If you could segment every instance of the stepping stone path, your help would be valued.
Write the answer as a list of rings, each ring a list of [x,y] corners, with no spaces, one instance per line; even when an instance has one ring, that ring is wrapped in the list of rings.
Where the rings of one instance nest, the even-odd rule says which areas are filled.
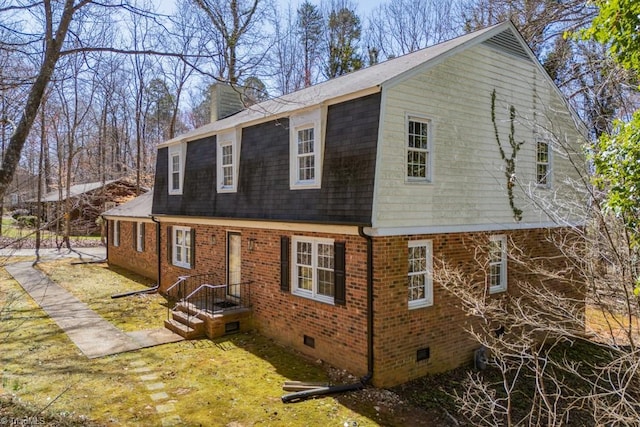
[[[156,411],[161,417],[161,425],[164,427],[169,427],[181,425],[182,421],[179,415],[175,413],[175,407],[173,402],[169,400],[169,396],[165,389],[165,384],[158,381],[158,376],[147,364],[144,360],[136,360],[130,363],[132,373],[137,374],[140,381],[143,382],[149,393],[150,399],[154,402]]]

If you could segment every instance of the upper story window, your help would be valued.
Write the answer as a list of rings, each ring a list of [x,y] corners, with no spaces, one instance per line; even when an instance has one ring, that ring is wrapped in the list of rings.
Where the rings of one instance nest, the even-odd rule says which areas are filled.
[[[168,169],[169,175],[168,180],[169,184],[168,189],[170,195],[181,195],[183,190],[184,170],[186,143],[183,143],[175,145],[169,147],[169,162]]]
[[[537,142],[536,163],[536,180],[537,184],[543,187],[549,187],[551,183],[551,167],[550,148],[548,142],[539,141]]]
[[[188,227],[174,226],[172,229],[172,261],[173,265],[186,268],[191,268],[192,264],[192,230]]]
[[[502,292],[507,290],[507,237],[504,235],[496,235],[490,237],[489,248],[489,292],[492,293]]]
[[[233,192],[237,191],[238,170],[239,158],[239,137],[236,131],[218,135],[217,140],[217,192]]]
[[[407,162],[406,166],[407,170],[407,181],[412,182],[430,182],[432,178],[432,158],[431,123],[429,120],[412,116],[407,116]]]
[[[410,241],[408,245],[408,305],[410,309],[424,307],[433,305],[433,291],[432,270],[433,266],[432,257],[432,241],[428,240],[422,240],[420,241]]]
[[[335,289],[334,262],[334,242],[330,239],[324,239],[305,237],[293,237],[292,241],[293,259],[292,266],[293,290],[293,294],[329,303],[334,303]]]
[[[321,122],[321,110],[317,109],[312,111],[290,117],[290,189],[321,188],[323,145]]]

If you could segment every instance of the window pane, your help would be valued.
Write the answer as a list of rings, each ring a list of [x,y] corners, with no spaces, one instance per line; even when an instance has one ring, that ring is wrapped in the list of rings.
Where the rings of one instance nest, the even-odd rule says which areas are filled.
[[[318,268],[331,269],[331,271],[334,267],[334,262],[333,245],[325,244],[318,244]]]
[[[312,244],[309,242],[297,242],[297,264],[300,264],[310,266],[312,265]]]
[[[311,291],[312,289],[312,267],[298,266],[298,288]]]
[[[232,165],[233,161],[232,150],[232,145],[226,145],[222,147],[222,164],[225,165]]]
[[[489,254],[491,263],[500,262],[502,259],[502,241],[498,240],[495,240],[490,242],[490,249]]]
[[[189,230],[185,230],[184,235],[185,243],[184,241],[185,247],[190,248],[191,246],[191,231]]]
[[[318,270],[318,294],[326,296],[333,297],[334,295],[334,278],[333,271],[329,270]]]
[[[314,152],[314,128],[307,128],[309,129],[298,130],[298,154],[308,154]]]
[[[496,287],[501,286],[501,264],[494,264],[490,266],[490,286],[492,287]]]
[[[226,186],[232,186],[233,184],[233,171],[232,167],[226,166],[224,167],[223,168],[223,185]]]
[[[409,150],[408,153],[407,163],[408,167],[408,177],[415,177],[426,178],[426,171],[427,153],[425,152],[413,151]]]
[[[299,180],[303,181],[308,180],[313,180],[315,177],[315,157],[312,155],[303,156],[299,157]]]

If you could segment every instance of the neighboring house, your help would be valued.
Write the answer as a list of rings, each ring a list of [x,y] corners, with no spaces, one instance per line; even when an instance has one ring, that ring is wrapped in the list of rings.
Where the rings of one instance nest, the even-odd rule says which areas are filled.
[[[136,184],[124,179],[112,180],[72,185],[67,193],[66,188],[51,191],[40,198],[43,206],[43,219],[48,224],[48,228],[61,230],[64,225],[64,218],[67,214],[71,222],[71,233],[75,235],[87,235],[100,233],[100,226],[96,221],[101,213],[134,198],[137,194]],[[37,199],[32,199],[28,201],[34,214],[37,208]],[[142,193],[148,189],[141,189]]]
[[[36,197],[37,196],[38,176],[30,173],[26,168],[18,167],[10,184],[5,193],[3,208],[6,210],[23,209],[27,207],[27,201]]]
[[[153,193],[150,191],[127,202],[102,213],[105,220],[109,221],[107,255],[110,264],[122,267],[146,277],[157,280],[158,276],[158,258],[157,254],[156,225],[151,218],[151,209]]]
[[[551,256],[559,271],[565,261],[546,238],[549,232],[563,232],[554,221],[523,193],[528,188],[541,200],[562,199],[561,185],[573,172],[566,157],[554,154],[554,141],[546,131],[553,128],[560,138],[578,147],[580,137],[565,101],[512,24],[503,23],[262,103],[159,145],[151,217],[158,222],[160,288],[171,295],[180,276],[194,276],[210,290],[226,284],[226,295],[251,308],[250,324],[259,332],[315,358],[370,378],[379,386],[390,386],[430,373],[450,369],[472,360],[477,344],[464,332],[470,321],[434,277],[437,260],[444,260],[469,275],[482,276],[489,299],[514,291],[519,280],[541,280],[510,260],[514,248],[536,259]],[[514,141],[521,143],[510,182],[505,176],[512,150],[509,145],[511,105],[515,108]],[[115,243],[132,247],[132,242],[124,242],[121,223],[117,242],[110,241],[110,255]],[[223,332],[243,328],[240,320],[226,322]],[[504,159],[498,146],[492,113],[505,151]],[[495,90],[495,110],[490,105]]]

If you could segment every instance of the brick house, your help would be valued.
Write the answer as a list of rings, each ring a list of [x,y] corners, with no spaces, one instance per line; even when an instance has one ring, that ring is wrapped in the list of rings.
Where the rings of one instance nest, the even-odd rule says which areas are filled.
[[[147,246],[157,244],[160,290],[171,293],[179,276],[207,277],[200,282],[225,285],[226,294],[239,299],[250,297],[250,316],[227,324],[245,322],[260,332],[302,352],[371,379],[377,386],[391,386],[426,374],[446,370],[470,361],[477,346],[464,331],[469,319],[433,277],[434,260],[446,260],[471,275],[483,277],[489,299],[513,291],[518,280],[538,281],[509,258],[514,246],[534,257],[554,256],[559,269],[564,261],[546,236],[563,228],[530,199],[532,193],[541,200],[569,198],[561,186],[574,170],[566,158],[558,154],[549,131],[578,148],[580,136],[566,102],[511,23],[506,22],[250,107],[159,145],[151,217],[159,227]],[[496,132],[507,145],[511,123],[519,145],[516,168],[510,181],[504,178],[507,165],[496,140]],[[479,247],[489,253],[484,272],[475,260]],[[115,262],[114,240],[110,241],[109,262]],[[128,226],[120,222],[119,245]],[[513,123],[508,119],[512,105],[516,114]]]
[[[110,264],[120,266],[143,276],[156,280],[158,276],[157,236],[156,225],[151,218],[151,206],[154,192],[150,191],[107,211],[101,215],[109,222],[108,233],[107,258]]]

